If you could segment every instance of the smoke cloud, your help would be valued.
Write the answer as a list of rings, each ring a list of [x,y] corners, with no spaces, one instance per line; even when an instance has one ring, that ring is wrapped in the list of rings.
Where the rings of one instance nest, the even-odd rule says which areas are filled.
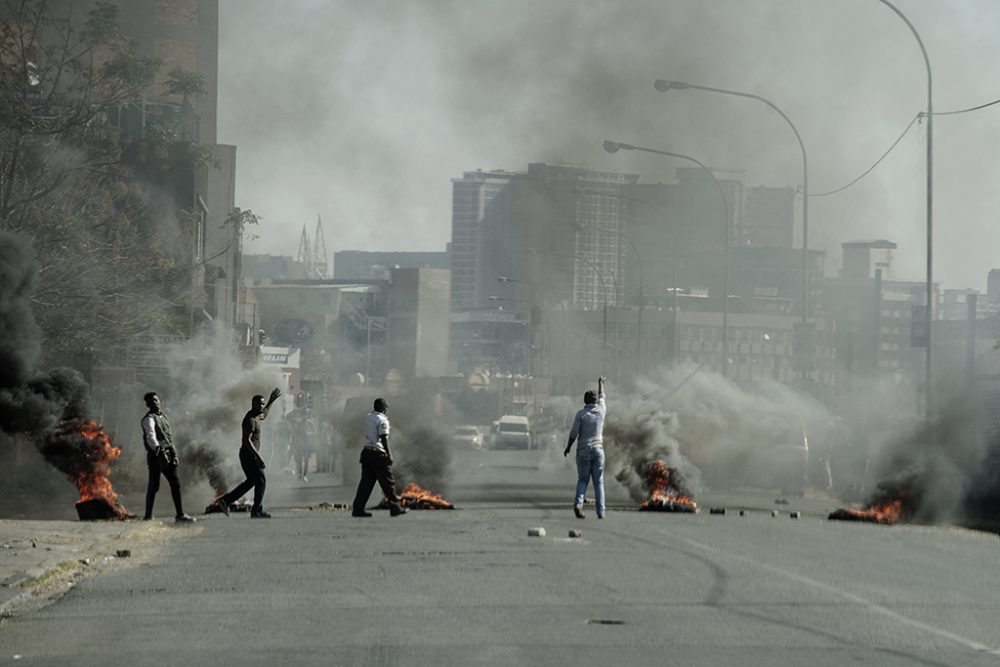
[[[884,442],[874,444],[872,476],[876,481],[865,506],[880,506],[895,500],[902,500],[900,520],[928,524],[947,522],[974,523],[995,518],[1000,501],[996,480],[1000,458],[1000,445],[995,428],[986,418],[988,414],[973,396],[957,395],[928,423],[917,419],[902,425],[896,433]]]
[[[104,483],[110,473],[110,461],[117,457],[119,451],[108,442],[91,434],[85,421],[89,388],[80,372],[69,368],[56,368],[45,374],[39,374],[37,368],[41,347],[41,333],[32,313],[31,298],[37,286],[39,268],[29,240],[23,235],[0,231],[0,365],[0,429],[11,435],[23,434],[35,444],[44,459],[85,491],[83,484],[99,484],[90,491],[101,493],[115,506],[115,498],[109,484]]]
[[[278,368],[264,366],[246,367],[235,353],[227,335],[222,332],[204,332],[171,352],[166,359],[171,376],[164,378],[164,384],[177,388],[171,404],[164,406],[170,419],[181,464],[194,483],[206,479],[216,493],[228,491],[227,478],[241,443],[243,415],[250,409],[252,396],[259,394],[267,397],[274,386],[281,388],[286,384]],[[278,426],[284,413],[284,403],[289,397],[282,396],[270,409],[262,438],[263,453],[285,451]]]
[[[926,71],[908,27],[885,7],[868,0],[785,2],[654,0],[579,3],[574,0],[427,3],[298,1],[224,0],[220,3],[219,138],[240,147],[237,198],[269,221],[254,248],[294,256],[301,226],[321,215],[341,247],[365,249],[442,249],[450,237],[451,179],[476,168],[524,169],[529,162],[564,162],[641,174],[644,181],[672,181],[675,163],[653,156],[603,153],[601,140],[612,139],[689,154],[714,167],[745,170],[749,185],[796,186],[802,183],[801,155],[785,121],[756,101],[690,91],[655,92],[652,83],[662,77],[755,93],[775,102],[795,122],[808,152],[812,193],[838,189],[870,167],[926,104]],[[995,260],[997,195],[992,185],[1000,139],[992,129],[998,106],[983,111],[935,120],[935,207],[938,217],[961,222],[936,237],[936,275],[950,287],[982,287]],[[917,125],[871,176],[841,194],[811,200],[810,247],[828,250],[828,267],[834,270],[843,240],[886,237],[899,243],[899,277],[922,276],[926,126]],[[936,111],[961,109],[996,99],[1000,75],[990,64],[999,49],[990,27],[1000,22],[1000,6],[986,0],[946,0],[903,7],[924,40],[934,69]],[[311,112],[288,119],[288,98]],[[276,163],[285,178],[273,178]],[[983,241],[969,248],[969,236]]]
[[[695,497],[707,487],[715,489],[741,485],[758,485],[775,480],[759,467],[772,460],[766,455],[777,447],[788,448],[802,447],[805,423],[818,423],[831,419],[824,408],[781,385],[764,381],[744,390],[723,377],[692,364],[682,364],[675,367],[660,369],[638,379],[634,387],[620,391],[612,384],[607,389],[608,409],[605,426],[606,471],[625,487],[633,500],[640,501],[648,495],[647,471],[650,463],[662,459],[673,472],[673,481],[680,494]],[[552,410],[565,410],[570,399],[549,402]]]

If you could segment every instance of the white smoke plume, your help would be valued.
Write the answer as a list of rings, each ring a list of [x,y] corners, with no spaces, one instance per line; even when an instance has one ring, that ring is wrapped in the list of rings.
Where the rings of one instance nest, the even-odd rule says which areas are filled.
[[[804,424],[830,420],[826,410],[812,400],[776,383],[761,382],[746,390],[718,375],[692,364],[682,364],[638,379],[634,387],[619,394],[613,384],[606,388],[608,409],[605,427],[606,472],[625,486],[634,500],[642,500],[647,494],[645,475],[650,462],[662,459],[674,472],[679,491],[693,497],[703,490],[703,484],[716,487],[753,481],[755,458],[776,445],[801,446]]]
[[[167,366],[172,369],[169,385],[184,387],[166,408],[171,420],[180,459],[195,482],[205,477],[216,492],[223,492],[228,485],[227,471],[236,460],[242,434],[241,429],[242,418],[250,408],[252,397],[258,394],[267,397],[275,386],[284,390],[286,382],[276,367],[257,366],[246,367],[237,355],[228,336],[222,332],[204,332],[168,355]],[[291,399],[283,396],[270,409],[262,438],[262,451],[285,451],[277,425],[283,416],[283,401]]]

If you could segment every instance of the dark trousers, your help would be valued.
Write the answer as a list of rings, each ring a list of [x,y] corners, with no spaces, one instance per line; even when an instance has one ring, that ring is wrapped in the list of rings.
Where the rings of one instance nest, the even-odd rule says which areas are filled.
[[[394,479],[388,456],[382,452],[366,447],[362,449],[360,460],[362,468],[361,476],[352,507],[352,511],[356,513],[363,511],[369,499],[375,484],[377,481],[391,507],[398,507],[398,500],[394,487]]]
[[[239,460],[246,479],[236,487],[221,498],[222,502],[228,505],[243,496],[252,488],[254,489],[254,498],[251,511],[253,513],[262,511],[262,502],[266,486],[266,478],[263,465],[258,456],[254,453],[241,448],[239,452]]]
[[[147,463],[149,474],[146,497],[145,519],[151,519],[155,497],[159,489],[161,475],[167,479],[175,508],[176,516],[180,516],[184,514],[182,503],[179,479],[176,466],[162,466],[160,459],[153,454],[147,453]]]

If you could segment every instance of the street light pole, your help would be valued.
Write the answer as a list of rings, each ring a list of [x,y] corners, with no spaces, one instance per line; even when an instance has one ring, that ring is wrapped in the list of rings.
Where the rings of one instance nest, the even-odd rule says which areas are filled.
[[[508,284],[510,283],[527,285],[535,289],[544,290],[553,296],[561,311],[562,329],[562,342],[560,350],[560,367],[562,375],[565,375],[566,363],[566,332],[567,328],[566,305],[564,301],[560,299],[558,293],[548,285],[533,282],[500,275],[496,278],[498,283],[503,284]],[[550,332],[548,349],[550,353],[548,354],[550,375],[554,375],[552,368],[551,356],[552,344],[552,337]],[[495,299],[490,300],[502,300],[502,296]]]
[[[808,281],[808,207],[809,203],[808,164],[807,152],[801,137],[796,127],[790,118],[776,104],[761,96],[749,93],[719,88],[704,86],[677,81],[659,79],[654,82],[655,89],[661,92],[666,92],[670,90],[678,90],[693,89],[753,99],[757,100],[765,104],[780,115],[792,130],[798,142],[802,156],[803,174],[802,199],[803,223],[802,274],[802,293],[801,320],[804,324],[807,320],[809,296]]]
[[[729,255],[731,216],[728,202],[721,184],[710,168],[695,158],[688,155],[605,140],[603,144],[604,150],[610,153],[614,153],[620,150],[630,150],[651,153],[684,159],[694,163],[707,173],[711,178],[719,193],[722,201],[724,213],[723,290],[723,318],[722,322],[723,354],[721,372],[723,377],[727,377],[728,357],[728,327],[729,293]],[[676,306],[676,290],[675,292],[675,308]]]
[[[907,26],[915,38],[923,56],[927,78],[927,108],[926,112],[927,128],[926,159],[926,311],[925,316],[926,338],[926,362],[925,375],[926,379],[925,396],[925,417],[929,420],[932,409],[932,355],[933,289],[933,253],[932,249],[933,233],[933,121],[932,72],[928,54],[921,38],[914,26],[906,16],[888,0],[877,0],[896,14]]]
[[[529,308],[528,319],[525,323],[525,374],[529,377],[533,376],[534,370],[534,358],[531,331],[531,318],[530,309],[532,304],[527,301],[510,297],[494,296],[489,296],[488,301],[497,302],[505,301],[523,304]]]
[[[585,257],[578,255],[571,255],[542,251],[529,247],[526,251],[533,254],[540,254],[582,261],[588,264],[594,271],[601,285],[603,300],[603,320],[602,347],[607,350],[607,284],[597,264]],[[610,273],[612,280],[617,300],[618,291],[617,280],[613,272]]]

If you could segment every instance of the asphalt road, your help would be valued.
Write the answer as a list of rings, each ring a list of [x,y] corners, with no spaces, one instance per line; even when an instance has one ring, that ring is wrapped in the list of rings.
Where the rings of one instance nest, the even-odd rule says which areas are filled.
[[[666,515],[636,512],[621,487],[613,487],[609,518],[576,520],[569,507],[575,475],[562,461],[531,453],[460,456],[461,472],[448,488],[457,511],[414,511],[398,519],[378,511],[373,519],[354,519],[345,511],[303,509],[319,501],[348,502],[354,490],[324,478],[304,484],[274,477],[268,504],[276,518],[256,521],[243,514],[205,516],[185,537],[158,544],[155,555],[111,567],[81,581],[56,603],[9,618],[0,625],[0,664],[59,666],[113,663],[133,665],[591,665],[1000,665],[999,615],[1000,540],[994,535],[947,527],[883,526],[825,521],[832,500],[812,498],[777,506],[769,493],[741,493],[703,498],[703,508],[726,505],[727,514]],[[529,537],[532,527],[544,527],[545,537]]]

